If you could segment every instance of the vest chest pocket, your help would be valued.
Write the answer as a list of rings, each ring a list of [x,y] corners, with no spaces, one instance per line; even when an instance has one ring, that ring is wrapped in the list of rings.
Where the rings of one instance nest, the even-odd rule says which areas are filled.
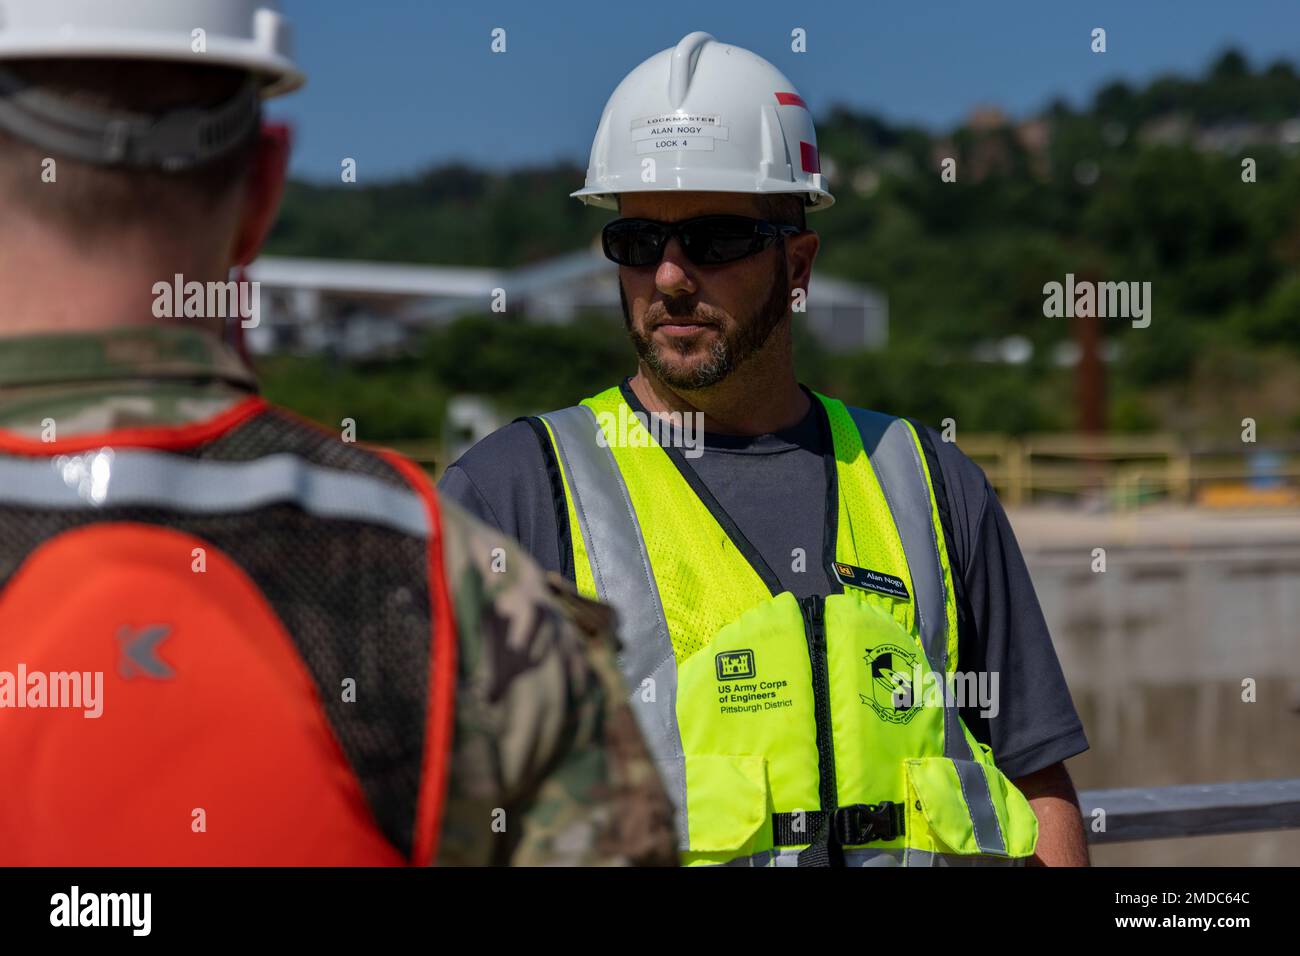
[[[974,863],[985,865],[1000,858],[1012,864],[1033,855],[1039,830],[1036,817],[1026,798],[992,763],[943,757],[929,757],[905,760],[908,865],[932,865]],[[975,786],[981,778],[987,782],[987,788]]]
[[[771,847],[771,811],[765,758],[757,755],[687,754],[684,761],[689,799],[688,823],[691,854],[716,855],[718,863],[738,856],[751,854]],[[711,862],[705,857],[698,862]]]
[[[772,849],[771,813],[818,809],[818,755],[811,672],[801,612],[792,594],[785,593],[753,608],[722,629],[703,648],[679,663],[676,713],[685,765],[689,862],[719,862]]]

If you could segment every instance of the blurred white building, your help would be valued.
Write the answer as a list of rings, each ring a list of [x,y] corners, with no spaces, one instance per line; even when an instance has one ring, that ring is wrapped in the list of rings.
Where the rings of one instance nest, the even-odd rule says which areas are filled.
[[[450,266],[407,265],[339,260],[263,257],[249,267],[248,278],[261,283],[261,322],[246,332],[252,353],[332,351],[345,358],[378,357],[404,352],[424,326],[446,323],[466,314],[492,314],[494,302],[503,302],[506,314],[536,322],[567,323],[586,310],[607,313],[614,322],[621,318],[616,267],[594,247],[511,270]],[[871,287],[826,276],[814,275],[803,320],[825,347],[845,351],[883,349],[888,339],[888,306],[886,297]]]

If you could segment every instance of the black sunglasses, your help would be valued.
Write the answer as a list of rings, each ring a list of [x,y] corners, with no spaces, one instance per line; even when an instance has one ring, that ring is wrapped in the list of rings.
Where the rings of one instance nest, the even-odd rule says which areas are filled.
[[[763,251],[782,238],[802,232],[797,226],[775,224],[768,221],[733,215],[709,215],[671,223],[635,218],[617,219],[607,224],[602,231],[602,244],[605,256],[620,265],[638,267],[654,265],[660,261],[669,239],[676,235],[687,257],[695,265],[713,265],[733,262]]]

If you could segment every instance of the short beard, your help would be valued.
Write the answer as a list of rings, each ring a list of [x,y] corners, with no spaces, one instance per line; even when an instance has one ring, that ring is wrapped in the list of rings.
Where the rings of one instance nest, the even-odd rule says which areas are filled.
[[[729,332],[719,324],[713,324],[719,334],[713,340],[706,360],[688,369],[680,369],[664,359],[649,336],[634,327],[627,298],[620,278],[619,290],[626,329],[640,359],[662,381],[670,387],[687,391],[706,388],[720,383],[765,346],[789,313],[789,292],[783,249],[781,260],[766,298],[749,321],[739,323],[734,331]],[[664,306],[670,316],[679,317],[695,314],[696,308],[668,300]]]

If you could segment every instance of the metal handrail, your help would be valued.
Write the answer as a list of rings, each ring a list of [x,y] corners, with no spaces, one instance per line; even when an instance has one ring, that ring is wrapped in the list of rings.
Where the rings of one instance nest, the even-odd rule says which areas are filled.
[[[1244,453],[1225,454],[1223,449],[1195,448],[1164,432],[1146,435],[1066,433],[1033,434],[1017,438],[998,434],[972,433],[957,436],[962,450],[982,466],[990,482],[1007,505],[1027,504],[1043,493],[1073,495],[1104,488],[1125,501],[1143,492],[1190,504],[1195,493],[1218,483],[1243,483],[1259,477],[1246,463]],[[397,449],[435,473],[445,464],[445,449],[432,440],[396,442]],[[1273,449],[1281,456],[1270,469],[1269,477],[1293,489],[1300,485],[1300,450],[1290,446]]]
[[[1091,843],[1108,843],[1300,828],[1300,778],[1213,784],[1199,784],[1146,788],[1089,790],[1078,793],[1084,827]]]
[[[1195,492],[1220,482],[1241,483],[1260,477],[1245,461],[1245,449],[1235,453],[1224,447],[1195,447],[1165,432],[1139,435],[1118,434],[1054,433],[1032,434],[1015,438],[1005,435],[974,433],[958,436],[960,447],[983,467],[990,481],[1008,505],[1028,504],[1041,492],[1073,494],[1104,490],[1124,498],[1146,491],[1183,503],[1191,502]],[[1300,445],[1269,446],[1279,457],[1269,470],[1269,477],[1294,488],[1300,475]]]

